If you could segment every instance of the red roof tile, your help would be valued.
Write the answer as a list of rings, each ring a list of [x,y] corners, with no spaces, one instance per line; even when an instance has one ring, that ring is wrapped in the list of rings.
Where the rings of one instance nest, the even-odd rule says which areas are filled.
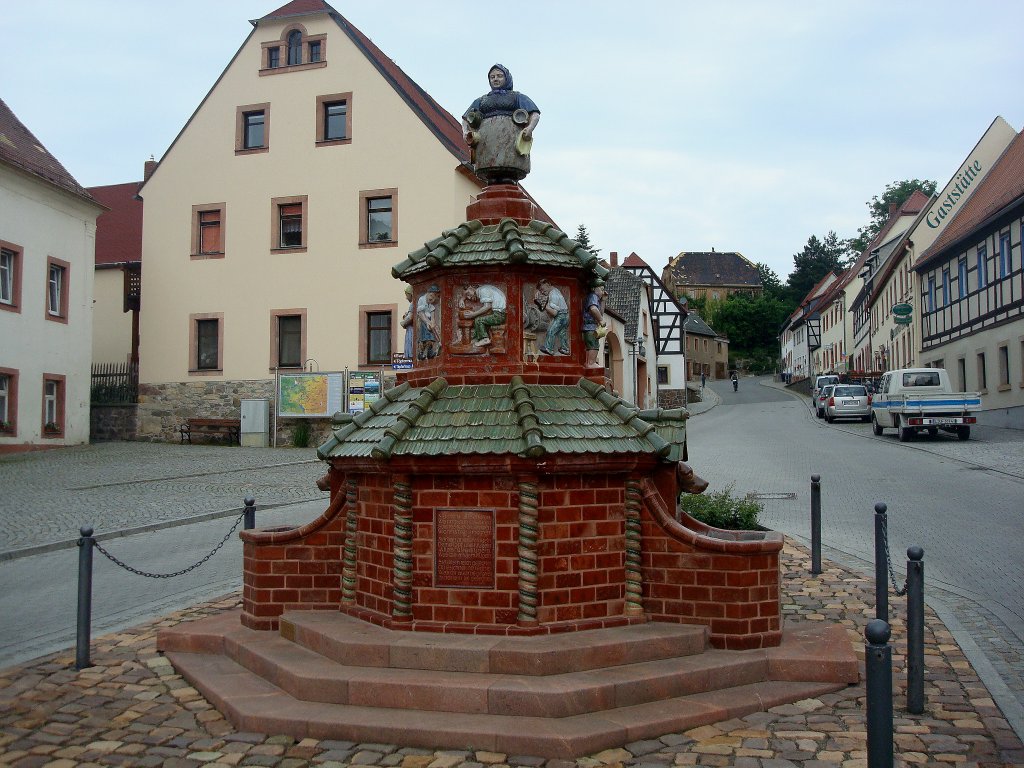
[[[648,267],[649,265],[640,257],[634,252],[633,252],[623,261],[622,266],[627,267]]]
[[[308,14],[322,12],[335,12],[333,8],[323,0],[293,0],[280,8],[264,16],[259,20],[267,20],[296,15]]]
[[[920,266],[962,238],[970,234],[992,216],[1024,195],[1024,133],[1018,133],[993,167],[983,178],[980,185],[969,198],[962,208],[946,226],[941,234],[916,262],[915,267]]]
[[[131,182],[120,184],[88,188],[94,198],[110,209],[98,217],[95,256],[95,263],[99,265],[141,261],[141,250],[143,203],[135,196],[142,182]]]
[[[95,202],[89,194],[13,113],[4,101],[0,98],[0,160],[20,169],[75,195]]]

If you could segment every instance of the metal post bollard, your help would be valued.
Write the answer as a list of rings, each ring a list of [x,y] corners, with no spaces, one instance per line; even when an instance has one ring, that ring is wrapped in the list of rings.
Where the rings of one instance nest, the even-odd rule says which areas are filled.
[[[886,552],[886,543],[887,527],[886,522],[887,504],[879,502],[875,506],[875,566],[876,618],[887,622],[889,617],[888,610],[888,589],[887,578],[888,564]]]
[[[78,541],[79,556],[76,656],[75,667],[79,670],[93,666],[90,659],[92,579],[92,557],[95,540],[93,536],[94,529],[90,526],[81,526],[80,531],[81,537]]]
[[[908,560],[907,571],[907,708],[910,713],[921,715],[924,711],[924,577],[923,550],[920,546],[914,545],[907,549]]]
[[[243,501],[245,509],[244,510],[244,530],[250,530],[255,528],[255,499],[252,497],[246,497]]]
[[[867,768],[893,768],[893,715],[892,692],[892,650],[888,643],[891,633],[889,625],[884,620],[874,619],[868,623],[865,629],[865,657],[867,724]]]
[[[820,475],[811,475],[811,556],[812,560],[811,571],[812,575],[822,574],[821,559],[821,500]]]

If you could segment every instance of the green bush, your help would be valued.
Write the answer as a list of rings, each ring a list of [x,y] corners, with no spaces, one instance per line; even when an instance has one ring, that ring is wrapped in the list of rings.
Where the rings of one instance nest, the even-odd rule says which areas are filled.
[[[697,494],[681,493],[680,506],[685,512],[703,523],[718,528],[732,530],[756,530],[760,528],[758,520],[764,506],[754,499],[742,497],[734,497],[732,493],[733,486],[731,485],[720,491]]]
[[[299,421],[293,429],[292,438],[293,447],[304,448],[309,447],[311,436],[311,429],[308,421]]]

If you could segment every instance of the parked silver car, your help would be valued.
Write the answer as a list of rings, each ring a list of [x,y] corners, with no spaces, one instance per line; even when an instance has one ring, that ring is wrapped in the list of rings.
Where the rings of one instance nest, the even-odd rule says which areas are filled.
[[[840,384],[833,387],[826,399],[825,406],[825,419],[830,423],[839,418],[858,418],[865,422],[870,421],[871,415],[870,397],[865,386],[861,385],[848,385]]]
[[[832,384],[829,384],[822,386],[814,398],[814,402],[817,418],[824,418],[825,414],[825,406],[828,398],[836,385]]]

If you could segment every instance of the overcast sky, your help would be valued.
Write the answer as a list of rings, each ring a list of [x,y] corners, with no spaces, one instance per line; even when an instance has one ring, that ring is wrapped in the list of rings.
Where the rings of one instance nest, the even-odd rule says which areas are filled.
[[[570,235],[583,222],[600,251],[636,252],[657,270],[679,251],[738,251],[786,276],[808,237],[833,231],[848,239],[870,220],[866,203],[892,181],[914,178],[948,181],[997,114],[1019,131],[1024,123],[1024,2],[1009,0],[807,2],[518,0],[507,4],[459,0],[391,0],[387,3],[337,0],[332,4],[456,117],[487,90],[486,71],[496,61],[511,69],[517,89],[532,97],[542,111],[527,188]],[[83,186],[137,181],[148,156],[160,158],[252,29],[248,22],[283,6],[286,0],[0,0],[0,35],[4,41],[0,96]]]

